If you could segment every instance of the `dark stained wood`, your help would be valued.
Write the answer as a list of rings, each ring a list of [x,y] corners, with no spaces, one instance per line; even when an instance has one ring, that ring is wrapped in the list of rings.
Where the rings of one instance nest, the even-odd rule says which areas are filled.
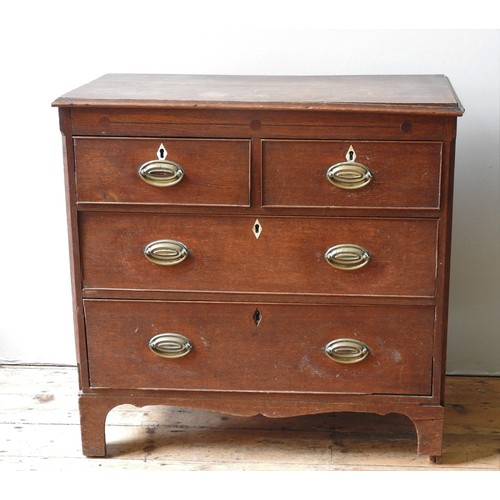
[[[441,140],[449,118],[440,116],[367,112],[340,112],[304,110],[300,111],[271,111],[267,109],[245,110],[210,109],[116,108],[71,107],[71,113],[73,133],[77,135],[94,136],[125,136],[129,135],[147,137],[195,137],[246,138],[250,135],[268,137],[317,139],[346,140]]]
[[[306,208],[308,215],[315,217],[357,217],[365,215],[366,208],[360,207],[302,207],[298,206],[266,207],[261,206],[260,198],[257,194],[252,202],[253,206],[248,207],[224,206],[210,206],[210,215],[227,216],[230,208],[230,215],[260,217],[262,213],[280,216],[302,217]],[[174,205],[126,203],[78,202],[76,207],[79,212],[100,212],[104,210],[108,213],[122,213],[131,209],[136,214],[146,213],[169,214],[177,215],[181,212],[187,215],[198,215],[206,213],[205,207],[198,205]],[[427,218],[436,219],[440,212],[438,209],[398,208],[370,208],[370,216],[374,217],[389,218]],[[257,189],[252,186],[251,192]]]
[[[270,206],[394,208],[439,208],[442,143],[386,142],[288,141],[264,140],[262,144],[263,150],[263,206]],[[351,145],[356,153],[356,162],[366,166],[373,175],[373,179],[367,186],[354,190],[347,190],[335,186],[327,180],[326,173],[330,166],[347,161],[346,155]]]
[[[175,405],[245,416],[259,414],[276,417],[332,412],[402,413],[414,422],[418,438],[418,452],[439,458],[442,444],[454,147],[457,118],[464,112],[447,79],[443,75],[339,77],[230,77],[159,75],[108,75],[58,99],[64,143],[73,278],[76,344],[79,358],[81,429],[84,455],[103,456],[106,452],[104,425],[107,413],[117,405]],[[135,171],[140,163],[151,160],[164,140],[171,160],[188,165],[186,181],[164,195],[138,181]],[[336,193],[324,178],[326,168],[345,159],[346,147],[353,144],[359,161],[373,167],[374,181],[359,193]],[[144,345],[155,331],[186,330],[195,342],[195,350],[170,368]],[[364,339],[374,352],[358,366],[333,366],[321,348],[335,336]],[[343,243],[359,244],[372,253],[372,261],[362,269],[342,272],[326,264],[323,255],[329,247]],[[160,267],[144,259],[144,245],[159,239],[183,240],[191,255],[178,266]],[[263,229],[258,240],[251,231],[256,218]],[[257,327],[251,317],[257,307],[264,317]]]
[[[180,391],[160,392],[154,395],[143,392],[136,395],[129,393],[121,395],[101,393],[87,393],[80,396],[80,409],[85,411],[82,417],[82,450],[86,456],[99,457],[106,457],[106,448],[104,415],[113,407],[125,404],[141,407],[153,405],[163,405],[202,409],[239,416],[252,417],[258,415],[273,418],[280,418],[308,414],[316,414],[338,412],[365,412],[383,415],[396,413],[407,416],[413,423],[417,432],[417,450],[419,454],[428,455],[434,463],[440,463],[444,413],[444,407],[416,403],[416,399],[412,404],[401,404],[389,397],[385,404],[366,402],[358,405],[351,396],[351,402],[341,403],[335,398],[298,398],[296,394],[268,394],[226,393],[222,398],[220,392],[215,393],[206,391],[190,393]],[[349,448],[344,451],[349,454]]]
[[[83,298],[122,299],[136,299],[139,293],[144,300],[201,300],[235,302],[249,302],[258,301],[264,303],[274,303],[293,304],[297,303],[298,298],[297,294],[285,293],[237,292],[197,291],[174,291],[151,289],[128,289],[114,288],[110,289],[96,288],[85,288],[82,292]],[[309,295],[303,293],[299,295],[301,304],[332,304],[365,305],[385,304],[389,302],[394,305],[436,305],[436,297],[397,296],[369,295],[362,296],[344,295]]]
[[[74,157],[71,123],[71,112],[66,109],[61,109],[59,114],[62,137],[65,189],[67,222],[68,226],[68,240],[70,253],[69,260],[71,273],[73,316],[77,361],[80,368],[79,373],[79,384],[80,388],[88,386],[88,378],[86,344],[84,320],[82,306],[82,291],[81,260],[79,236],[78,215],[76,203],[76,199]]]
[[[75,159],[77,167],[77,186],[78,200],[90,202],[163,204],[168,205],[216,205],[249,206],[250,140],[226,140],[174,139],[84,138],[75,139]],[[139,167],[149,161],[157,160],[157,152],[162,143],[167,151],[166,160],[172,161],[181,166],[184,171],[184,178],[177,184],[166,187],[153,186],[143,181],[138,174]]]
[[[106,452],[105,431],[106,418],[109,412],[116,404],[116,400],[104,397],[98,399],[81,396],[79,398],[80,422],[82,441],[82,453],[86,456],[92,457],[105,456]]]
[[[144,214],[109,214],[94,212],[81,214],[81,232],[83,283],[84,288],[118,288],[199,291],[203,290],[275,293],[351,295],[369,295],[435,297],[437,224],[435,220],[423,219],[400,220],[394,219],[260,217],[261,236],[257,240],[252,230],[256,218],[244,217],[220,217]],[[323,255],[331,246],[353,243],[366,249],[372,256],[370,262],[361,269],[351,270],[336,269],[327,263]],[[189,249],[189,256],[181,263],[170,266],[160,266],[146,259],[143,251],[148,243],[163,239],[182,242]]]
[[[302,109],[383,111],[391,108],[394,112],[429,113],[451,115],[460,115],[463,111],[447,79],[442,75],[338,76],[247,76],[193,75],[146,75],[108,74],[59,98],[53,105],[62,107],[69,106],[167,107],[232,108]]]
[[[216,390],[232,391],[385,394],[431,394],[432,340],[434,324],[434,306],[421,307],[301,305],[155,302],[139,301],[93,301],[85,300],[90,371],[90,383],[92,388]],[[323,349],[329,342],[340,338],[351,338],[365,343],[370,349],[369,357],[355,364],[340,364],[327,357]],[[155,335],[166,332],[182,334],[190,340],[194,347],[190,353],[179,359],[165,359],[151,352],[147,344]],[[253,317],[258,308],[261,322],[256,326]]]

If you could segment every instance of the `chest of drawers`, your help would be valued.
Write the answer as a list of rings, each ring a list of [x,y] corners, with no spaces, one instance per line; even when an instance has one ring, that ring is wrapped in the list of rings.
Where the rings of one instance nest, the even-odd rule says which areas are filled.
[[[403,413],[415,423],[419,452],[435,458],[441,456],[454,145],[457,118],[464,112],[447,79],[441,75],[348,77],[247,77],[243,76],[106,75],[57,99],[64,148],[80,392],[80,407],[83,453],[88,456],[105,456],[105,416],[120,404],[184,406],[246,416],[258,414],[275,417],[332,412]]]

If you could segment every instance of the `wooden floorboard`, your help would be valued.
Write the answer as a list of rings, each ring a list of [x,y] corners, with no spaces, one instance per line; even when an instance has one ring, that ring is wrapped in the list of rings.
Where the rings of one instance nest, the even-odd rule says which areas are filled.
[[[0,366],[0,469],[18,471],[89,471],[98,469],[196,471],[206,470],[251,471],[454,470],[500,471],[500,378],[478,377],[448,377],[446,385],[447,404],[442,465],[431,464],[427,457],[416,455],[416,438],[413,424],[405,417],[398,415],[383,416],[367,414],[330,414],[274,419],[259,416],[246,418],[172,407],[152,407],[136,408],[124,405],[110,411],[106,427],[108,457],[104,459],[86,458],[81,454],[77,393],[77,375],[75,367]]]

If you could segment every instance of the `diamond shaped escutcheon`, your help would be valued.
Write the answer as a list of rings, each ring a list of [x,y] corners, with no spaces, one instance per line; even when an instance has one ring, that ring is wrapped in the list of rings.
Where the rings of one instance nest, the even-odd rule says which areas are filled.
[[[257,240],[258,239],[259,239],[263,229],[261,224],[257,218],[253,226],[252,230]]]

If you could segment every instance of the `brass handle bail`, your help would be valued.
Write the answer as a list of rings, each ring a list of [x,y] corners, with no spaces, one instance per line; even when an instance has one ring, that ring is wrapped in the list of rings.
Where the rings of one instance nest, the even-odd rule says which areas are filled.
[[[150,243],[144,248],[144,254],[147,259],[155,264],[165,266],[175,265],[180,263],[186,259],[189,255],[189,250],[183,243],[173,240],[158,240]]]
[[[329,358],[338,363],[345,364],[354,364],[363,361],[370,353],[369,347],[364,343],[356,339],[343,338],[339,339],[336,339],[328,343],[324,348],[324,352]]]
[[[163,333],[156,335],[150,339],[148,346],[153,353],[161,357],[170,359],[183,357],[189,353],[193,349],[193,345],[189,339],[183,335],[174,333]]]
[[[326,251],[324,256],[326,261],[333,267],[343,270],[352,270],[359,269],[367,265],[371,258],[370,252],[364,248],[358,245],[352,244],[342,244],[331,247]]]
[[[329,168],[326,175],[328,180],[337,187],[347,190],[352,190],[359,189],[370,183],[373,178],[373,175],[369,169],[363,164],[353,162],[349,163],[343,163],[335,164]]]
[[[163,160],[165,161],[153,160],[142,165],[139,169],[139,175],[144,182],[157,187],[170,187],[180,182],[184,176],[184,172],[181,166],[171,161]]]

